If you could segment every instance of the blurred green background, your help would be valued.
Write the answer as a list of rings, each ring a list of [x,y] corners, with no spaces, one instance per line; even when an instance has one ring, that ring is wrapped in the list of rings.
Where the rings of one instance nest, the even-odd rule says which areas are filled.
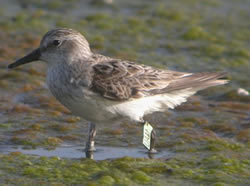
[[[34,149],[38,147],[52,149],[64,144],[76,145],[84,145],[87,135],[87,122],[71,115],[69,111],[59,104],[48,92],[45,83],[46,66],[42,63],[35,63],[23,66],[14,70],[7,70],[7,65],[38,46],[41,38],[48,30],[58,27],[64,27],[76,29],[84,35],[90,43],[92,50],[105,55],[134,61],[161,68],[183,71],[197,72],[202,71],[224,71],[229,72],[230,84],[204,90],[174,111],[148,116],[158,135],[157,146],[159,150],[169,151],[173,154],[170,158],[154,159],[134,158],[130,157],[112,160],[97,161],[82,159],[62,159],[58,157],[44,157],[25,155],[17,151],[6,155],[3,149],[0,153],[0,184],[7,185],[71,185],[201,185],[248,185],[250,181],[250,103],[250,97],[237,94],[238,87],[250,91],[250,0],[180,0],[176,1],[166,0],[113,0],[112,4],[99,1],[70,0],[66,1],[11,0],[6,1],[0,0],[0,136],[0,146],[31,148]],[[132,147],[141,148],[141,127],[127,121],[118,123],[112,123],[108,126],[102,125],[98,126],[97,146],[123,147],[127,148]]]

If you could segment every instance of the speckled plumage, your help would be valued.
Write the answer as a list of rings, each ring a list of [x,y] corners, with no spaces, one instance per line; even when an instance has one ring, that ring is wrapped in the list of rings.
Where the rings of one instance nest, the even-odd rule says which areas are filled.
[[[221,80],[226,74],[218,72],[212,73],[189,73],[158,69],[148,66],[128,61],[112,58],[97,54],[92,53],[89,47],[87,40],[78,32],[71,29],[63,29],[50,30],[43,38],[38,49],[41,54],[39,59],[46,62],[49,66],[47,76],[47,83],[51,92],[58,100],[75,114],[94,122],[106,122],[115,119],[125,117],[138,122],[143,122],[143,115],[159,111],[163,111],[169,108],[173,108],[186,101],[189,96],[202,89],[212,86],[221,85],[227,83],[227,80]]]

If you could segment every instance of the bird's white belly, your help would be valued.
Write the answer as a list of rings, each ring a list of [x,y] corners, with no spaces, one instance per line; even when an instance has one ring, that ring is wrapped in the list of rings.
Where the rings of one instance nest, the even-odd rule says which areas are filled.
[[[100,97],[94,93],[90,93],[93,95],[89,95],[90,90],[84,90],[84,88],[81,89],[83,90],[77,90],[79,91],[73,90],[65,94],[64,96],[62,92],[60,92],[59,96],[57,93],[53,93],[53,91],[51,91],[54,96],[66,107],[75,115],[79,116],[89,121],[96,122],[105,122],[116,119],[118,115],[107,108],[113,103]],[[71,96],[73,97],[66,96],[69,94],[73,95]]]
[[[135,121],[141,122],[143,121],[143,117],[144,115],[159,111],[164,111],[168,109],[169,108],[173,109],[175,107],[186,101],[188,97],[194,94],[195,92],[189,89],[185,89],[183,90],[170,93],[162,94],[161,94],[150,96],[140,98],[136,99],[132,99],[112,105],[108,107],[109,110],[114,113],[118,113],[120,115],[125,116]]]
[[[147,104],[142,100],[117,101],[113,101],[105,98],[100,95],[93,92],[84,87],[76,88],[71,88],[65,87],[61,84],[59,85],[54,81],[53,83],[49,82],[48,83],[51,93],[56,97],[58,101],[71,111],[73,114],[81,117],[89,121],[96,122],[104,122],[104,123],[118,119],[127,118],[136,121],[142,121],[143,116],[145,111],[153,105]]]
[[[113,112],[108,109],[110,104],[109,101],[106,101],[95,95],[96,96],[92,96],[84,95],[84,94],[80,97],[79,97],[69,100],[65,100],[59,101],[63,104],[74,114],[79,116],[89,121],[96,122],[105,122],[116,119],[117,117],[116,113]]]
[[[135,121],[143,121],[143,116],[157,111],[163,111],[169,108],[173,108],[181,103],[186,101],[187,98],[196,92],[190,89],[186,89],[170,93],[165,94],[161,94],[134,99],[130,99],[125,101],[115,101],[107,99],[96,93],[92,91],[87,87],[77,84],[72,83],[71,78],[66,79],[60,75],[57,71],[49,71],[47,78],[47,82],[50,90],[55,97],[75,115],[79,116],[89,121],[96,122],[108,122],[112,120],[117,119],[128,118]]]
[[[107,109],[110,101],[107,101],[88,89],[88,88],[81,85],[77,82],[69,75],[61,73],[64,71],[58,67],[56,68],[52,68],[48,69],[47,78],[47,83],[51,93],[55,96],[57,100],[67,108],[75,115],[79,116],[87,120],[95,122],[103,122],[107,120],[110,120],[118,116],[115,115]]]
[[[72,90],[64,95],[62,91],[55,93],[55,90],[51,91],[60,102],[70,110],[73,114],[81,117],[89,121],[96,122],[104,122],[104,123],[118,119],[127,118],[133,121],[142,122],[144,114],[149,114],[158,111],[163,111],[169,108],[173,108],[181,103],[186,101],[186,98],[193,94],[195,92],[183,91],[178,92],[175,94],[169,94],[159,95],[141,98],[137,99],[133,99],[126,101],[114,101],[106,99],[99,95],[92,92],[86,88],[81,88],[81,90]],[[72,96],[67,96],[70,94]]]

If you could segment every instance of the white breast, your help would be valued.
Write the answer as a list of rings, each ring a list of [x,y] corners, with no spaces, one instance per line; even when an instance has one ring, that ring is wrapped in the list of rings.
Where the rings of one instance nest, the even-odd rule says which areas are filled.
[[[64,73],[58,68],[49,68],[47,74],[47,84],[51,92],[56,98],[59,102],[69,109],[73,114],[81,117],[87,120],[97,122],[114,119],[118,115],[115,115],[107,109],[109,105],[113,104],[113,102],[108,100],[104,99],[97,94],[80,85],[78,87],[78,81],[73,78],[69,75]]]
[[[48,70],[47,79],[47,83],[52,94],[65,106],[74,114],[79,116],[87,120],[95,122],[105,122],[116,119],[120,119],[123,117],[125,117],[138,122],[143,120],[143,116],[154,112],[167,110],[169,108],[173,109],[175,107],[186,101],[189,96],[193,95],[197,91],[189,89],[186,89],[165,94],[161,94],[152,96],[144,97],[137,99],[131,99],[127,101],[115,101],[109,100],[91,91],[86,87],[80,86],[76,86],[75,81],[72,77],[64,77],[68,74],[63,74],[56,68],[52,68]]]

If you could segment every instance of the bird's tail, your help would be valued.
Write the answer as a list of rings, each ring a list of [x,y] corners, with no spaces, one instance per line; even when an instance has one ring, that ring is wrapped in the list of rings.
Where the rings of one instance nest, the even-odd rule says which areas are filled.
[[[171,92],[180,90],[188,88],[190,88],[195,91],[198,91],[209,87],[226,84],[227,83],[230,81],[226,79],[227,77],[227,73],[225,72],[212,72],[214,73],[208,72],[203,72],[201,73],[195,73],[185,76],[184,76],[172,81],[166,89],[165,92]]]

